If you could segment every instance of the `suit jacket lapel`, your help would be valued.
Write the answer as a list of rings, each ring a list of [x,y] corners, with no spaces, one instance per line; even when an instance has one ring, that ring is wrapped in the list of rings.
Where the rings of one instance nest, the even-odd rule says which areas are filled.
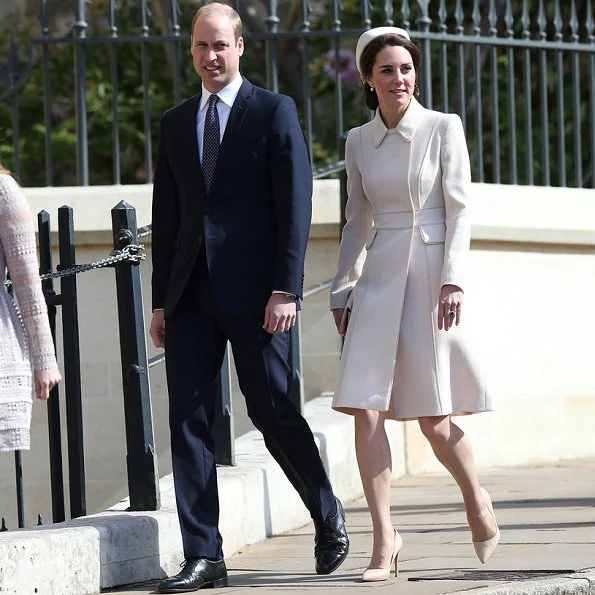
[[[192,188],[197,189],[197,193],[202,200],[206,195],[206,188],[201,168],[198,146],[196,126],[196,120],[198,108],[200,104],[200,93],[191,99],[187,104],[187,109],[184,114],[180,132],[180,149],[179,153],[180,157],[186,161],[186,170],[189,176],[189,182]]]
[[[232,108],[226,127],[220,148],[211,186],[212,190],[216,189],[219,180],[224,170],[226,161],[231,151],[236,138],[240,132],[246,113],[252,91],[253,85],[244,79],[241,86]]]

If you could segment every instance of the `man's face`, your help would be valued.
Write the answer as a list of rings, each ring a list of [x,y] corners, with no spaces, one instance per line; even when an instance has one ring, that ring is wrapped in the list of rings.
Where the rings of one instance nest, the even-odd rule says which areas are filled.
[[[211,16],[198,18],[194,27],[192,39],[192,53],[194,66],[206,89],[212,93],[217,93],[231,82],[236,76],[239,71],[239,60],[243,53],[244,48],[243,41],[241,37],[236,40],[232,26],[227,16],[221,15],[213,15]]]

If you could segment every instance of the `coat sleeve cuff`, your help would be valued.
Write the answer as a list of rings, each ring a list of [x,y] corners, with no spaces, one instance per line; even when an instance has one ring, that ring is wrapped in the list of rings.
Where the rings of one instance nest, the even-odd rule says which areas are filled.
[[[351,293],[355,285],[353,284],[342,288],[339,290],[332,291],[330,295],[330,309],[341,309],[345,307],[349,299]]]

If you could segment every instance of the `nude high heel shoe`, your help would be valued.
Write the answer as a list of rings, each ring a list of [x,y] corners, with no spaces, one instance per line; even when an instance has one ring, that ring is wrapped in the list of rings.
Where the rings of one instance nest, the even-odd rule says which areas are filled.
[[[491,538],[479,542],[473,541],[473,545],[477,556],[481,563],[485,564],[493,554],[500,540],[500,531],[496,522],[496,534]],[[481,488],[483,494],[489,511],[495,522],[496,520],[491,499],[487,491],[483,488]]]
[[[393,561],[394,561],[395,577],[398,576],[398,557],[403,544],[403,541],[399,533],[395,529],[394,542],[394,546],[390,564],[387,568],[367,568],[362,575],[362,581],[367,582],[385,581],[389,578]]]

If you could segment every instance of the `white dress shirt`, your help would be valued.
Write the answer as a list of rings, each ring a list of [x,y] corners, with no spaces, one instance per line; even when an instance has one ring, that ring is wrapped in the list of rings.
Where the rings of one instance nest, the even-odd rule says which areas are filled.
[[[216,105],[219,118],[220,132],[220,142],[222,141],[231,110],[242,84],[242,76],[238,73],[237,77],[225,87],[217,93],[219,100]],[[205,88],[203,83],[200,102],[196,120],[196,127],[199,155],[199,162],[202,163],[204,127],[208,101],[212,93]]]

